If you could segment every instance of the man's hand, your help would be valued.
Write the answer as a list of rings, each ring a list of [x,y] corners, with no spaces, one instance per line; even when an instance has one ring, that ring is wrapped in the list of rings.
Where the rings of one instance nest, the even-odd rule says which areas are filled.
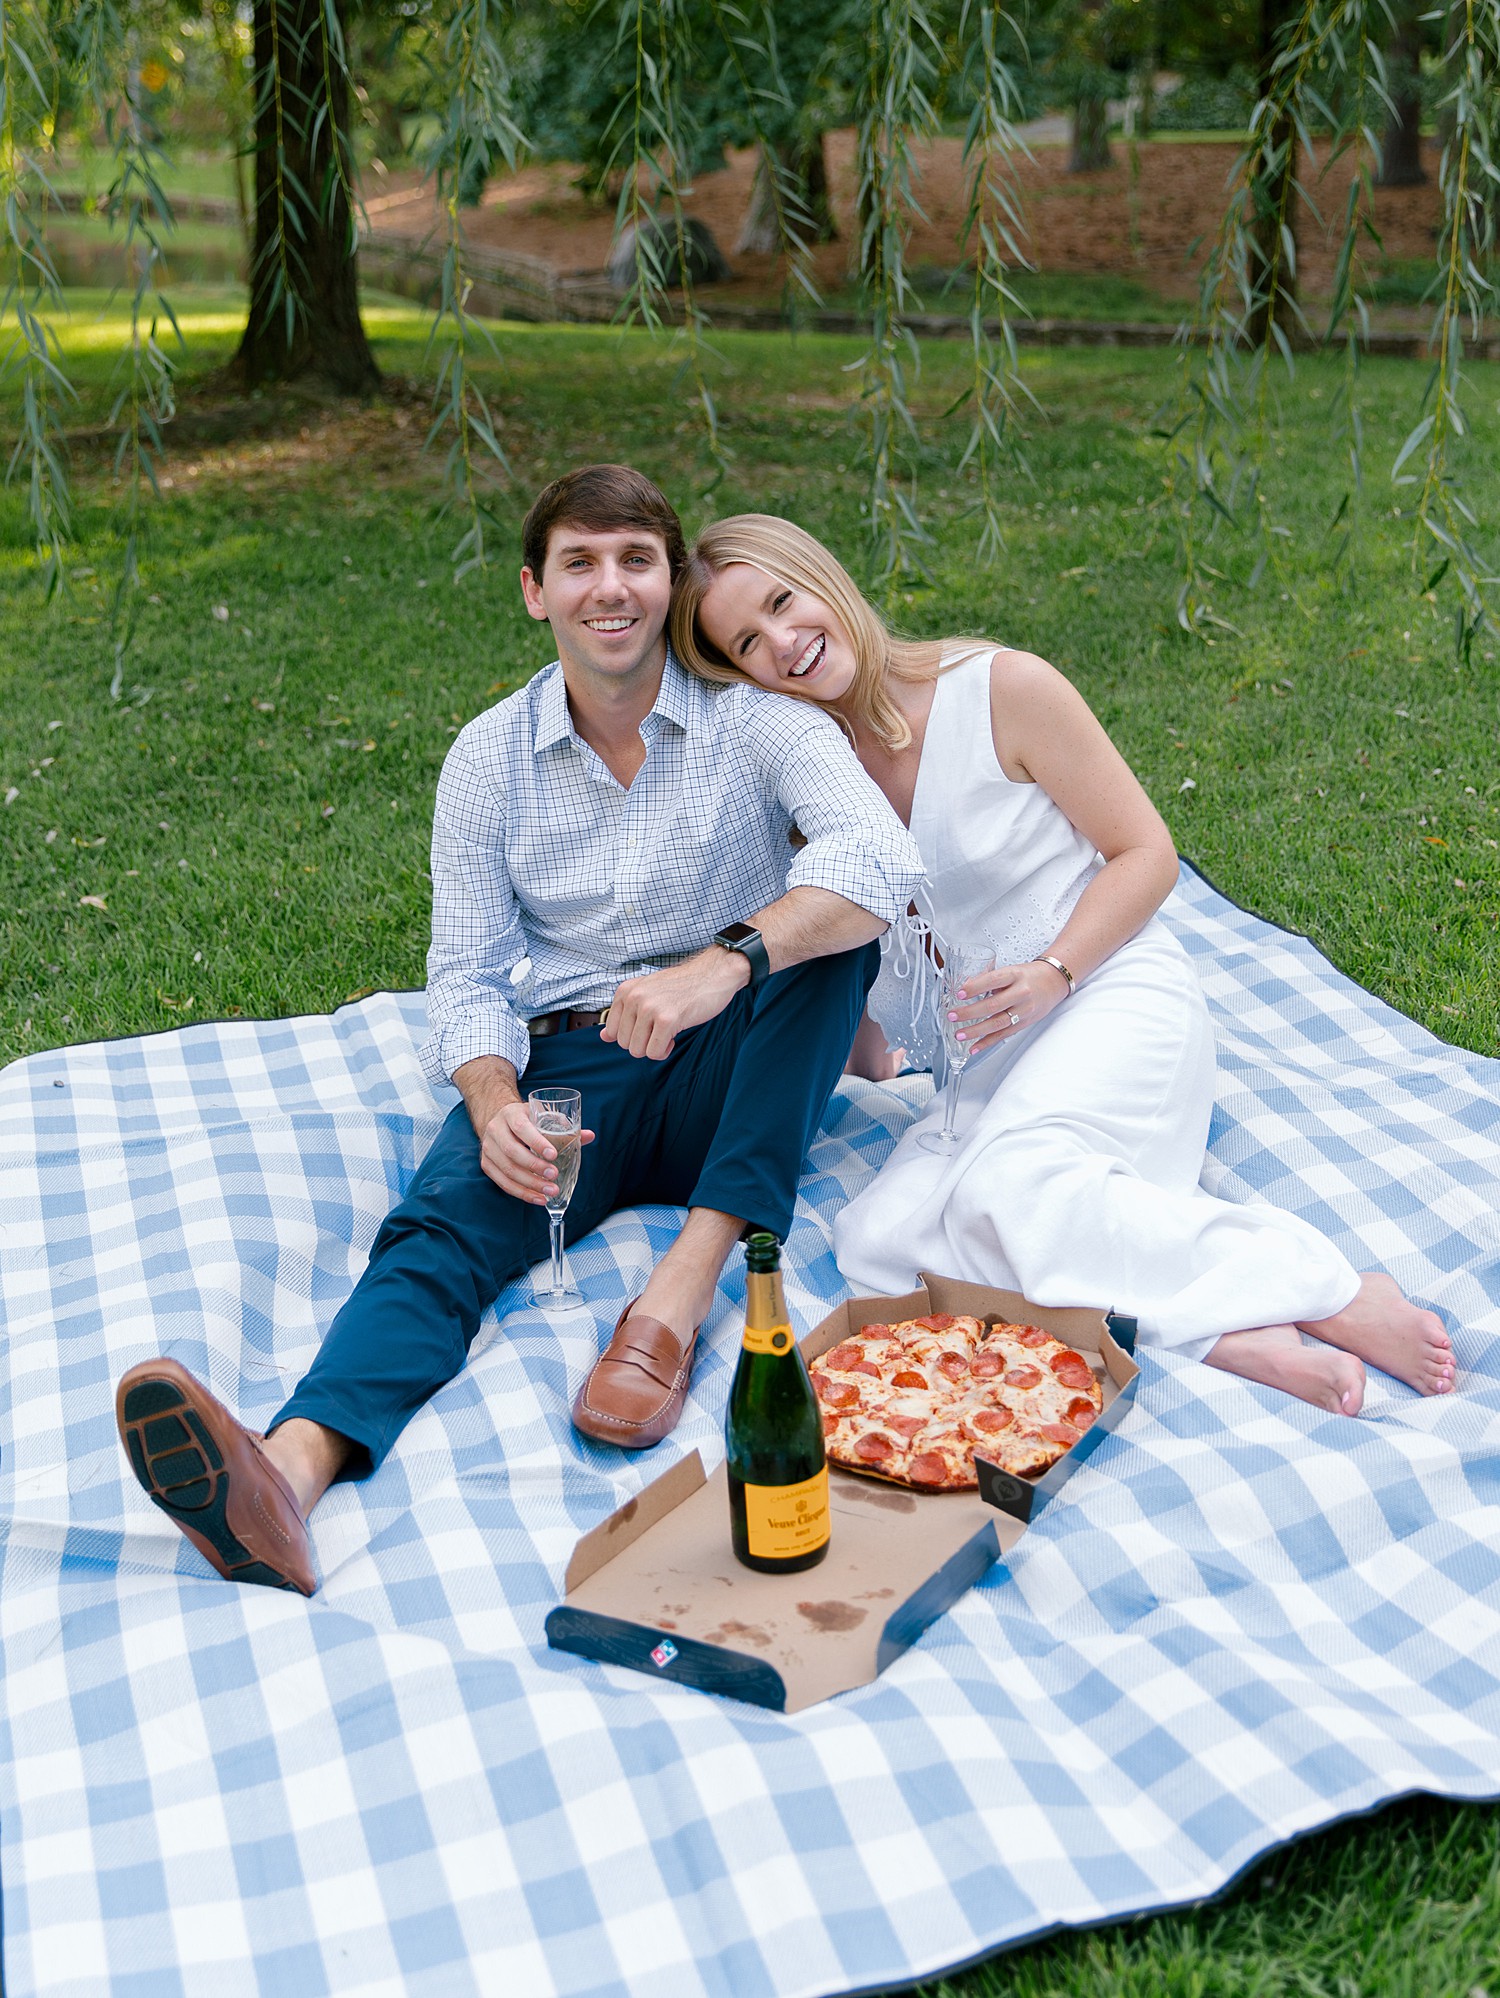
[[[451,1078],[462,1094],[474,1128],[481,1141],[481,1165],[486,1175],[506,1192],[531,1204],[545,1204],[548,1192],[557,1182],[555,1146],[536,1128],[520,1095],[516,1071],[509,1061],[493,1056],[482,1056],[460,1066]],[[580,1134],[582,1144],[592,1143],[595,1134],[587,1129]]]
[[[481,1144],[481,1166],[487,1176],[503,1190],[528,1203],[544,1205],[557,1180],[555,1145],[534,1125],[525,1103],[518,1100],[502,1107],[484,1127]],[[595,1133],[586,1129],[580,1133],[580,1144],[592,1143]]]
[[[713,945],[676,965],[623,983],[617,989],[600,1033],[603,1040],[615,1042],[635,1057],[661,1061],[672,1053],[678,1033],[717,1017],[736,994],[750,983],[750,966],[739,952]]]

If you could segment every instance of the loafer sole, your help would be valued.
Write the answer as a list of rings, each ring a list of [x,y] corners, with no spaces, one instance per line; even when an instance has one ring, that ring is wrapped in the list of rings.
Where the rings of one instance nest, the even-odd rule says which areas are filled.
[[[122,1381],[116,1403],[118,1427],[133,1473],[152,1503],[163,1511],[225,1579],[311,1594],[316,1589],[245,1544],[229,1523],[232,1478],[222,1452],[187,1389],[165,1369],[131,1370]],[[279,1531],[268,1518],[271,1534]],[[252,1508],[259,1495],[251,1493]]]

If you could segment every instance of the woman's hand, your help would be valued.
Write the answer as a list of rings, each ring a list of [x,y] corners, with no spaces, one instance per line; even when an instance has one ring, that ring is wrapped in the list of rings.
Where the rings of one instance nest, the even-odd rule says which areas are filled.
[[[1069,995],[1067,980],[1052,965],[1042,962],[1029,963],[1001,967],[969,977],[963,987],[971,1003],[950,1011],[950,1019],[957,1022],[960,1038],[976,1055],[1040,1022]]]

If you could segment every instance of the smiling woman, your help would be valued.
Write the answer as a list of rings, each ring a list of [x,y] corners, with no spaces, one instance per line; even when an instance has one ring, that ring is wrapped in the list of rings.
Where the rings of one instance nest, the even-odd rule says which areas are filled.
[[[704,678],[732,683],[744,675],[778,691],[797,693],[829,704],[838,718],[857,732],[862,727],[890,752],[908,748],[912,734],[895,687],[926,682],[940,666],[944,646],[935,642],[899,639],[872,609],[840,563],[799,527],[770,514],[746,514],[712,524],[699,539],[685,568],[672,606],[673,647]],[[694,627],[711,584],[715,595],[714,643],[706,647]]]
[[[833,1235],[841,1273],[858,1293],[902,1294],[929,1268],[1013,1290],[1043,1305],[1106,1299],[1139,1320],[1141,1339],[1278,1388],[1337,1414],[1360,1413],[1366,1359],[1428,1395],[1452,1390],[1452,1348],[1438,1318],[1409,1304],[1386,1276],[1360,1277],[1326,1237],[1291,1213],[1219,1202],[1199,1189],[1215,1091],[1214,1033],[1191,960],[1156,914],[1178,878],[1176,848],[1145,791],[1078,692],[1043,659],[1006,646],[951,639],[894,675],[891,636],[833,555],[793,522],[745,515],[707,528],[691,553],[674,605],[674,646],[686,666],[824,705],[842,719],[862,762],[916,837],[926,872],[910,922],[894,925],[870,1011],[894,1047],[936,1007],[949,1075],[948,1096],[907,1132],[874,1182],[837,1216]],[[958,1078],[975,1056],[988,1055],[969,1087],[957,1132]],[[894,722],[874,720],[875,696],[890,701]],[[934,999],[932,961],[944,970]]]

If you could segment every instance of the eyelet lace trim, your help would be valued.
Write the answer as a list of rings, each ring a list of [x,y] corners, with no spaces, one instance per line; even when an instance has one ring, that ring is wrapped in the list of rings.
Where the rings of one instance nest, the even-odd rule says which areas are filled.
[[[933,956],[933,931],[924,919],[909,912],[890,925],[881,941],[881,967],[867,1002],[869,1013],[880,1027],[890,1047],[905,1049],[909,1066],[919,1070],[938,1066],[942,1044],[937,1018],[939,979]]]

